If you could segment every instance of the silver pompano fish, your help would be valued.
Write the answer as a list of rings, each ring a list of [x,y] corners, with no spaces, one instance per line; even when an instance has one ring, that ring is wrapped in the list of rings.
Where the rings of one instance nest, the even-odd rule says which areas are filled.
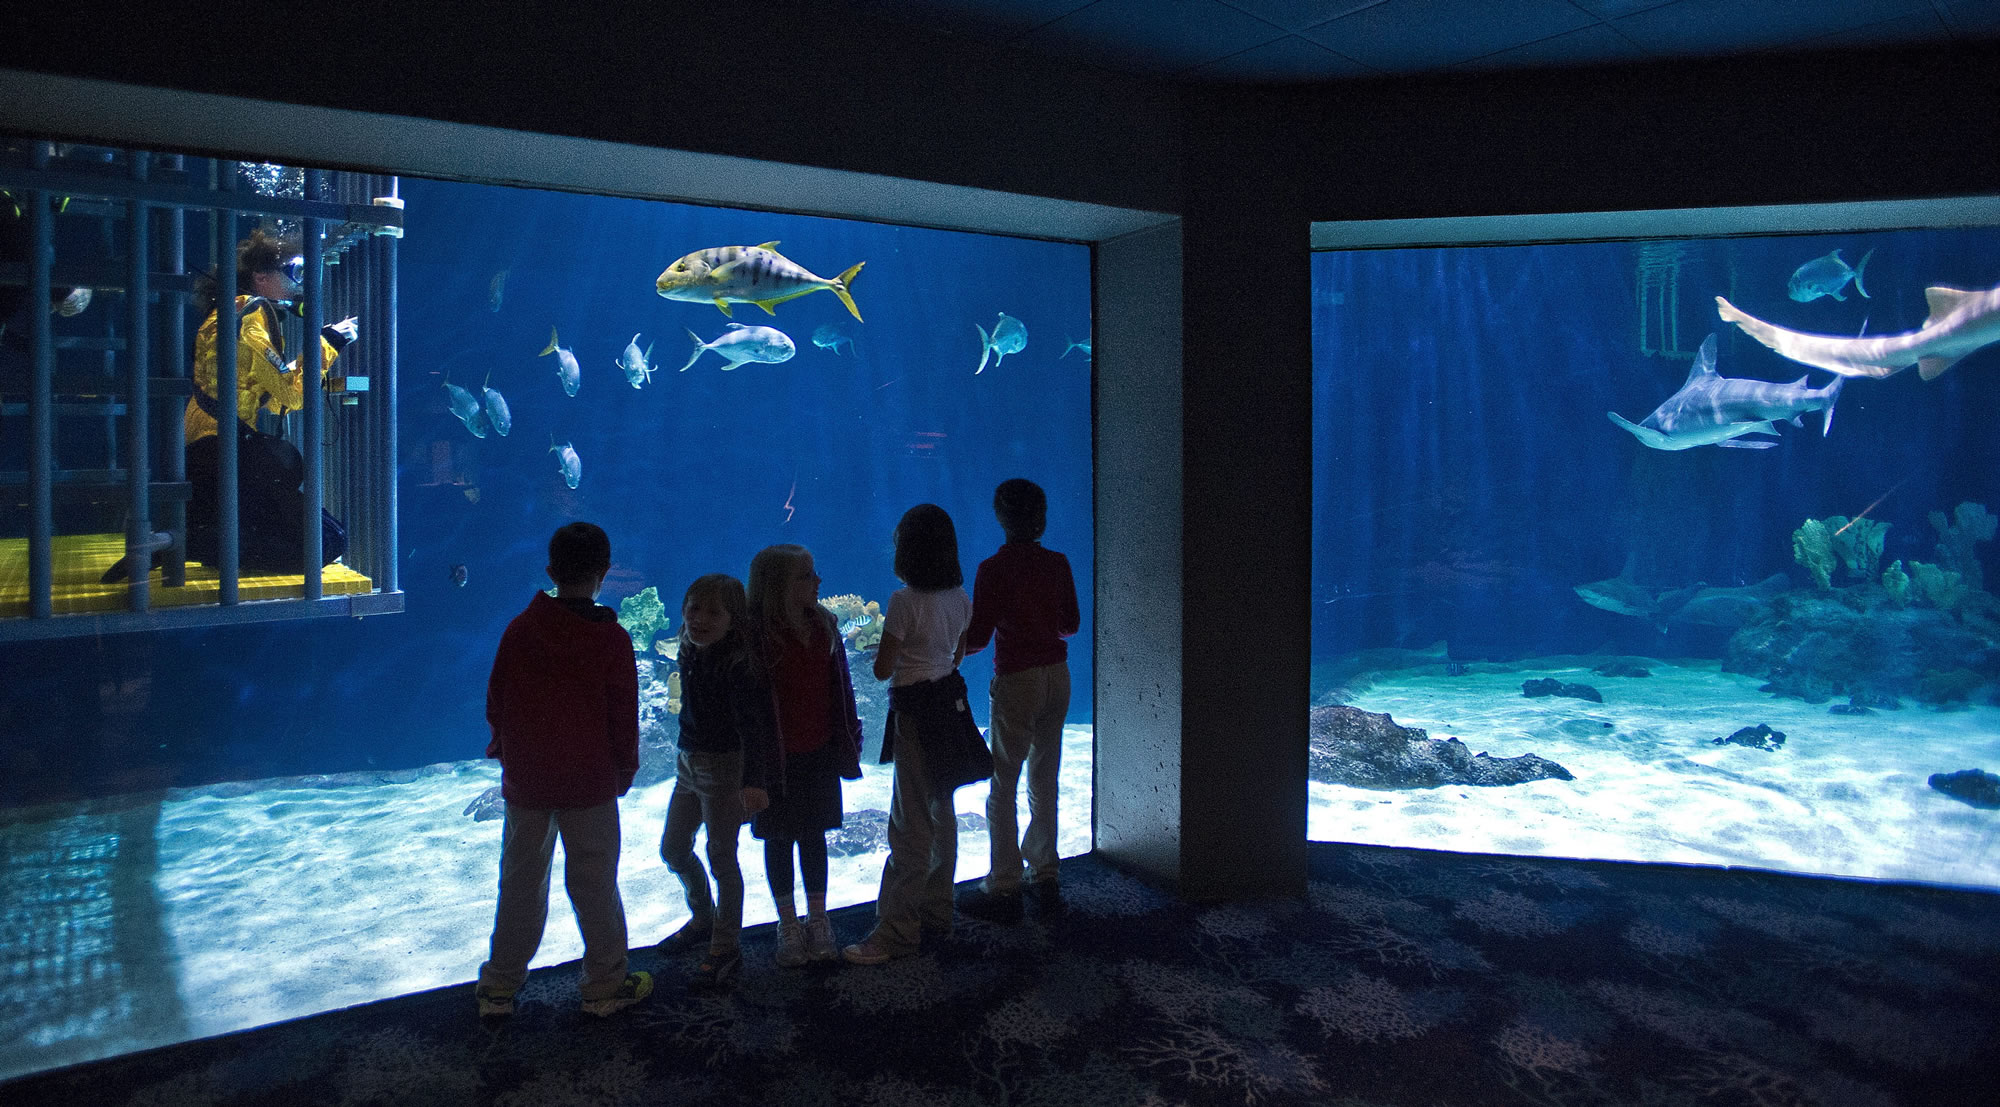
[[[1870,249],[1862,258],[1859,264],[1850,268],[1836,249],[1827,255],[1802,264],[1792,275],[1788,283],[1788,294],[1793,301],[1809,302],[1824,296],[1830,296],[1839,301],[1846,301],[1842,291],[1850,281],[1861,297],[1870,298],[1862,283],[1862,273],[1874,250]]]
[[[725,333],[711,342],[705,342],[693,331],[688,331],[695,344],[694,352],[680,370],[684,372],[696,362],[704,352],[712,350],[728,360],[723,370],[732,370],[747,362],[778,363],[789,360],[796,354],[796,348],[789,336],[772,327],[730,324]]]
[[[636,340],[640,333],[636,333],[615,363],[624,373],[625,377],[634,389],[639,389],[644,383],[649,383],[653,368],[650,363],[650,353],[655,344],[651,342],[643,354],[636,345]]]
[[[1025,325],[1021,321],[1001,312],[990,335],[983,327],[978,327],[982,343],[982,355],[979,367],[975,371],[975,375],[982,373],[990,357],[995,365],[996,369],[1005,355],[1018,352],[1025,348],[1027,337]],[[996,351],[999,357],[993,357]]]
[[[1810,334],[1788,330],[1749,316],[1720,296],[1716,298],[1721,319],[1738,325],[1746,334],[1790,360],[1850,377],[1886,378],[1916,363],[1924,380],[1934,379],[1971,352],[2000,340],[2000,287],[1976,291],[1938,286],[1925,289],[1930,314],[1920,330],[1895,335],[1855,338]]]
[[[773,315],[776,304],[823,289],[832,290],[858,322],[862,319],[850,292],[852,283],[866,262],[858,262],[834,279],[820,277],[776,252],[777,240],[754,246],[724,246],[695,251],[677,260],[655,279],[658,295],[673,300],[713,304],[727,316],[732,314],[729,304],[739,302],[753,303]]]
[[[482,439],[486,437],[487,419],[480,401],[474,398],[469,391],[451,383],[447,374],[443,386],[448,394],[448,402],[453,415],[458,418],[474,436]]]
[[[852,354],[854,349],[854,340],[834,324],[825,324],[816,329],[812,337],[812,342],[816,347],[829,350],[838,355],[843,344],[847,346],[849,353]]]
[[[559,470],[568,488],[575,489],[579,486],[581,475],[581,460],[570,442],[559,447],[554,444],[552,437],[550,452],[558,454]]]
[[[1675,451],[1713,444],[1727,447],[1763,449],[1777,445],[1770,441],[1735,441],[1741,436],[1754,433],[1776,434],[1775,420],[1789,420],[1798,425],[1803,412],[1824,411],[1823,435],[1830,431],[1836,401],[1844,383],[1839,377],[1823,389],[1808,388],[1805,376],[1789,384],[1722,377],[1715,368],[1716,338],[1712,333],[1702,344],[1685,384],[1640,424],[1633,424],[1611,411],[1607,416],[1652,449]]]
[[[488,423],[503,438],[511,432],[511,412],[503,395],[497,390],[483,385],[484,412]]]
[[[571,350],[559,347],[556,327],[552,326],[550,342],[538,356],[546,356],[552,353],[557,354],[557,372],[566,394],[573,397],[577,394],[580,384],[580,367]]]

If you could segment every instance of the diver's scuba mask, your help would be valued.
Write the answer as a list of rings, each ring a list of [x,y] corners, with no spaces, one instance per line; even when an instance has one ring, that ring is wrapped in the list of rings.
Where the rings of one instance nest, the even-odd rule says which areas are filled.
[[[305,260],[302,255],[295,255],[282,264],[279,271],[291,282],[302,287],[305,273]]]

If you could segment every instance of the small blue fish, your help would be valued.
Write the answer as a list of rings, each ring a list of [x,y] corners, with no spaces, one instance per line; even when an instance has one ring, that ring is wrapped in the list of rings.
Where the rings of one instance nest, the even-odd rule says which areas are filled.
[[[483,384],[484,411],[487,421],[495,432],[504,437],[511,432],[511,412],[503,395],[497,390],[487,387]],[[490,371],[486,380],[490,381]]]
[[[559,469],[567,486],[571,489],[575,489],[579,486],[581,475],[581,460],[570,442],[559,447],[554,444],[551,436],[550,452],[558,454]]]
[[[577,394],[580,384],[580,367],[571,350],[558,346],[557,330],[552,325],[550,342],[538,356],[546,356],[552,353],[557,355],[557,372],[566,394],[573,397]]]
[[[982,358],[974,375],[984,372],[990,357],[996,369],[1006,354],[1016,353],[1025,348],[1027,337],[1025,325],[1021,321],[1001,312],[991,335],[982,327],[978,327],[982,343]]]
[[[465,587],[469,580],[469,572],[466,565],[460,564],[455,564],[451,566],[449,577],[450,583],[457,587]]]
[[[825,324],[816,329],[812,337],[812,342],[816,347],[829,350],[838,356],[842,344],[847,346],[851,356],[854,349],[854,340],[835,324]]]
[[[789,360],[796,354],[796,347],[790,337],[775,328],[731,323],[725,333],[711,342],[704,342],[693,330],[688,332],[696,345],[688,361],[680,368],[684,373],[704,352],[712,350],[728,360],[723,370],[732,370],[747,362],[774,364]]]
[[[502,269],[494,274],[489,285],[489,311],[494,312],[500,311],[504,300],[505,287],[510,270]]]
[[[646,351],[642,353],[636,345],[636,340],[640,334],[636,333],[615,363],[623,372],[628,381],[634,389],[640,389],[644,383],[649,383],[653,368],[650,363],[650,353],[654,344],[650,343]]]
[[[1788,287],[1790,298],[1799,302],[1809,302],[1825,296],[1831,296],[1838,301],[1846,301],[1842,291],[1851,279],[1856,290],[1863,298],[1871,298],[1862,283],[1862,272],[1875,251],[1869,250],[1858,265],[1850,268],[1840,255],[1840,250],[1836,249],[1825,256],[1811,260],[1798,268],[1790,278]]]

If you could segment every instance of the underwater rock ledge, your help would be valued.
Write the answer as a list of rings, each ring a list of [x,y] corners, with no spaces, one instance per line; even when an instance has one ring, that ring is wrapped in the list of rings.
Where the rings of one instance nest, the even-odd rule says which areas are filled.
[[[1389,715],[1336,705],[1310,709],[1310,779],[1377,790],[1399,790],[1453,785],[1502,786],[1542,779],[1574,780],[1574,776],[1560,764],[1529,753],[1509,758],[1493,758],[1482,752],[1475,755],[1456,738],[1430,739],[1424,729],[1398,726]]]

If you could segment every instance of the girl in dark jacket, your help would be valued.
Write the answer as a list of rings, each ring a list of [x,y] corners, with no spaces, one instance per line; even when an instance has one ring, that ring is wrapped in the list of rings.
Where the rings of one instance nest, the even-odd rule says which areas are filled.
[[[777,760],[770,688],[749,647],[749,618],[744,584],[725,573],[699,577],[686,591],[678,656],[683,690],[675,787],[670,798],[660,850],[662,858],[682,882],[691,919],[659,945],[667,953],[707,946],[707,954],[690,979],[690,988],[703,991],[727,987],[741,971],[740,933],[745,889],[736,854],[741,823],[769,805],[769,775]],[[696,829],[706,827],[708,867],[705,871],[693,848]]]
[[[766,870],[779,922],[777,963],[784,968],[840,956],[826,911],[829,862],[825,833],[842,825],[843,800],[840,779],[858,780],[861,731],[844,645],[833,616],[818,603],[819,582],[811,553],[803,547],[789,544],[767,547],[754,557],[749,572],[748,606],[755,647],[772,686],[779,739],[770,805],[752,821],[752,833],[765,843]],[[793,893],[793,854],[796,845],[797,871],[806,889],[807,917],[803,926],[798,921]]]

